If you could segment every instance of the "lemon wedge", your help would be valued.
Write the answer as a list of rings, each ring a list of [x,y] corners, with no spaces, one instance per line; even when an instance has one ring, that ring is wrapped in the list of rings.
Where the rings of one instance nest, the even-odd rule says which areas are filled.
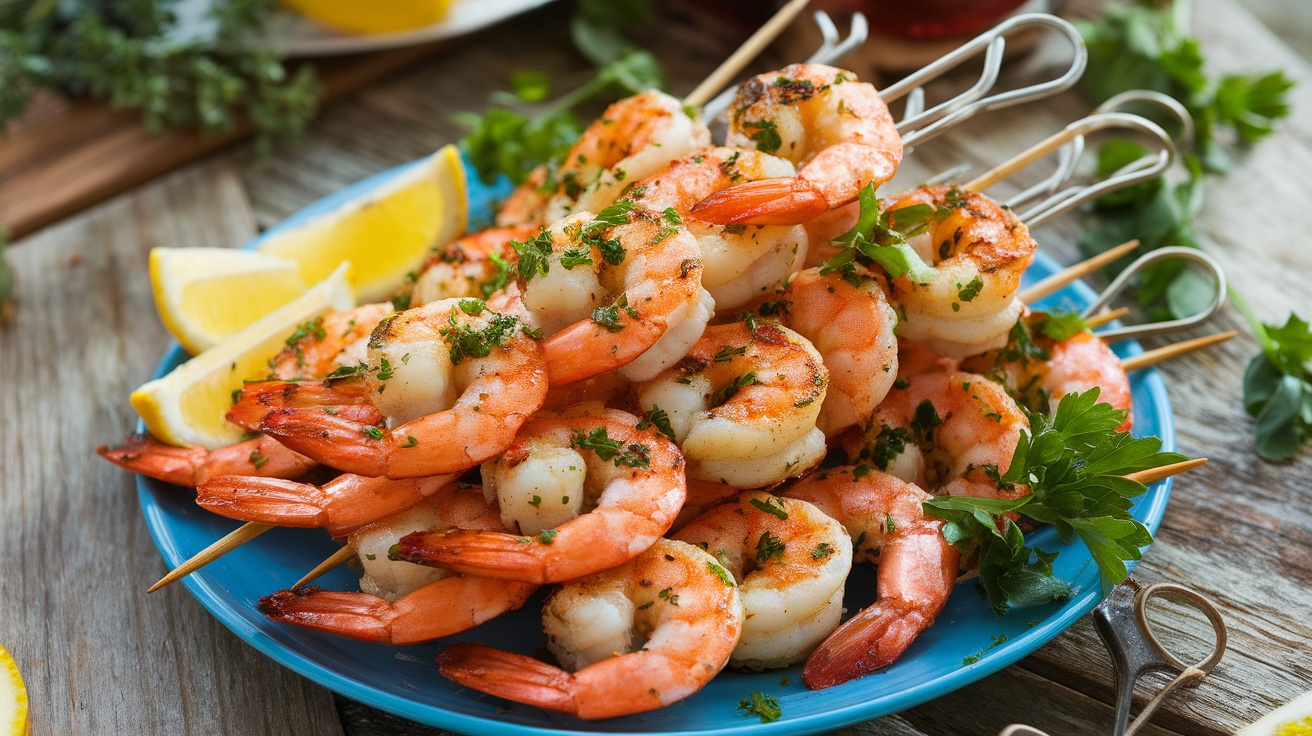
[[[198,354],[253,323],[260,318],[304,293],[307,288],[296,262],[255,252],[216,248],[154,248],[150,255],[150,278],[159,315],[166,328],[189,353]]]
[[[4,648],[0,645],[0,736],[27,736],[29,727],[27,693],[17,666],[13,659]]]
[[[355,303],[349,279],[350,264],[342,264],[329,277],[300,296],[178,367],[162,378],[148,382],[131,394],[131,404],[145,422],[152,435],[165,443],[181,446],[198,446],[214,449],[236,443],[244,437],[244,431],[223,417],[232,404],[233,393],[242,387],[244,380],[261,378],[268,373],[268,361],[280,351],[286,340],[300,325],[330,311],[344,311],[354,307]]]
[[[389,0],[379,3],[363,3],[358,0],[283,0],[283,4],[328,26],[351,33],[374,34],[397,32],[431,25],[444,17],[453,0]]]
[[[417,269],[432,248],[444,246],[465,230],[467,215],[465,171],[455,147],[448,145],[383,185],[306,222],[264,237],[257,249],[264,254],[297,261],[305,282],[315,284],[345,260],[353,263],[353,283],[361,303],[382,301],[390,297],[404,284],[407,274]],[[371,12],[381,4],[368,4]]]

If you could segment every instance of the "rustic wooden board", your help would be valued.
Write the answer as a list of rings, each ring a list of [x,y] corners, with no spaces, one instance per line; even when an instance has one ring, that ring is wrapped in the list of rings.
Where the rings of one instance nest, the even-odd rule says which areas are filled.
[[[8,480],[0,483],[0,640],[15,653],[32,689],[37,733],[344,733],[353,736],[441,734],[337,697],[275,666],[225,632],[180,588],[145,597],[142,591],[164,571],[140,520],[131,479],[89,453],[94,443],[114,440],[133,425],[126,394],[148,376],[167,339],[152,313],[144,257],[151,245],[235,245],[305,204],[380,169],[418,157],[461,135],[449,114],[484,107],[488,86],[499,86],[508,71],[529,66],[548,70],[566,89],[583,74],[587,64],[563,43],[565,19],[550,8],[496,29],[326,111],[303,143],[263,163],[229,152],[30,237],[11,255],[19,275],[20,301],[14,322],[0,330],[0,462]],[[1231,627],[1231,651],[1207,682],[1168,701],[1147,734],[1224,735],[1312,685],[1308,653],[1312,625],[1312,451],[1282,466],[1261,462],[1251,447],[1252,422],[1239,404],[1240,376],[1256,345],[1245,337],[1163,368],[1175,407],[1180,451],[1212,458],[1210,465],[1179,479],[1157,540],[1135,575],[1145,582],[1168,580],[1189,584],[1215,598]],[[1233,0],[1197,0],[1195,29],[1219,71],[1285,68],[1298,80],[1290,122],[1210,186],[1209,206],[1199,223],[1206,249],[1224,263],[1234,284],[1267,320],[1282,320],[1291,307],[1309,314],[1312,261],[1302,243],[1312,227],[1312,71]],[[989,735],[1021,719],[1060,735],[1105,734],[1111,719],[1111,673],[1107,657],[1087,618],[1014,667],[927,705],[839,732],[845,736]],[[963,160],[981,170],[1087,112],[1089,103],[1070,93],[1039,106],[996,112],[913,153],[900,180],[907,185]],[[687,91],[743,34],[686,3],[664,8],[659,33],[678,42],[650,43],[670,66],[673,91]],[[1061,261],[1074,261],[1078,217],[1054,222],[1036,231],[1043,248]],[[1198,618],[1172,610],[1161,618],[1164,633],[1195,651],[1205,645],[1206,632]],[[1203,332],[1244,326],[1230,308]],[[776,49],[758,68],[777,66],[784,59]]]
[[[40,96],[22,118],[14,122],[0,141],[0,227],[6,228],[15,240],[251,134],[251,126],[242,121],[229,131],[207,135],[189,131],[173,131],[156,135],[145,130],[138,113],[115,110],[103,104]],[[322,87],[321,101],[324,106],[432,54],[440,45],[432,44],[359,56],[324,59],[316,62]]]

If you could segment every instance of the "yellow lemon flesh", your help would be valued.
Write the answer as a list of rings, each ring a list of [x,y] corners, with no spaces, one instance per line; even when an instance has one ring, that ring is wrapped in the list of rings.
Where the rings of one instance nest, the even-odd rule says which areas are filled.
[[[464,231],[467,217],[466,191],[463,165],[454,146],[447,146],[380,187],[304,223],[264,238],[258,248],[261,253],[296,261],[307,284],[318,282],[345,260],[353,263],[353,280],[360,303],[379,302],[390,297],[403,286],[407,275],[418,268],[432,248],[444,246]]]
[[[296,262],[259,253],[219,248],[154,248],[150,256],[150,278],[159,315],[166,328],[189,353],[198,354],[245,328],[260,318],[304,293],[307,288]]]
[[[403,31],[430,25],[441,20],[446,14],[453,0],[387,0],[383,2],[369,3],[358,0],[282,0],[284,5],[317,21],[341,31],[363,34],[379,34]]]
[[[4,648],[0,646],[0,736],[26,736],[29,727],[27,694],[19,671],[15,662]]]
[[[352,309],[355,303],[349,279],[349,264],[343,264],[329,277],[300,296],[178,367],[162,378],[148,382],[131,395],[131,404],[145,422],[151,434],[161,441],[177,446],[198,446],[214,449],[240,442],[245,435],[244,430],[226,420],[224,416],[232,404],[234,392],[241,388],[246,380],[256,380],[268,375],[268,361],[284,347],[286,339],[295,332],[298,326],[328,312]]]

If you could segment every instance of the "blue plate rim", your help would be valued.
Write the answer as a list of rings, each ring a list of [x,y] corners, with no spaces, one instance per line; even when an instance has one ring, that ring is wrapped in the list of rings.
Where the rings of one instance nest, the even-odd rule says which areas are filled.
[[[710,730],[671,730],[655,728],[648,732],[673,736],[810,734],[847,726],[913,707],[956,690],[1015,663],[1059,635],[1087,613],[1105,596],[1102,585],[1083,588],[1048,619],[991,650],[988,656],[951,673],[874,700],[821,713],[767,723],[748,722],[740,726]],[[210,577],[202,570],[183,579],[181,584],[211,615],[246,643],[287,668],[345,697],[417,722],[463,733],[547,736],[613,734],[633,734],[634,730],[621,730],[553,728],[502,722],[457,712],[384,692],[327,668],[279,644],[244,619],[235,608],[226,605]],[[389,180],[426,159],[419,159],[375,174],[326,196],[293,214],[241,247],[252,249],[269,236],[337,206]],[[138,496],[151,537],[168,567],[174,568],[189,557],[178,544],[149,479],[137,475]],[[1158,422],[1164,451],[1175,450],[1175,423],[1164,381],[1157,369],[1150,369],[1139,377],[1149,409]],[[1136,517],[1155,535],[1163,517],[1174,479],[1170,477],[1151,486],[1136,509]],[[471,192],[471,212],[509,191],[504,183],[480,193]],[[160,361],[152,378],[162,377],[185,353],[173,343]],[[1088,286],[1078,281],[1045,302],[1073,293],[1077,301],[1089,303],[1095,295]],[[1136,341],[1117,345],[1117,353],[1126,356],[1144,352]],[[1040,252],[1035,259],[1051,271],[1056,263]]]

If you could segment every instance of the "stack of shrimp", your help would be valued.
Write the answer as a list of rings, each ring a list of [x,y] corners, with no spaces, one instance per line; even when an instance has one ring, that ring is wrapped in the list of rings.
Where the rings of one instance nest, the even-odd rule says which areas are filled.
[[[890,180],[904,155],[892,116],[872,85],[832,66],[794,65],[743,84],[729,113],[726,146],[713,146],[706,126],[677,100],[653,90],[613,104],[560,163],[536,171],[499,210],[497,227],[467,236],[434,254],[409,287],[410,309],[374,304],[330,316],[277,359],[268,381],[246,387],[228,417],[259,437],[220,451],[173,448],[143,437],[100,454],[124,467],[196,490],[200,506],[233,519],[329,530],[357,553],[361,593],[308,588],[274,592],[257,604],[273,620],[398,646],[450,636],[522,606],[539,586],[554,586],[540,618],[554,664],[470,642],[450,646],[438,658],[441,674],[469,688],[583,718],[606,718],[664,707],[695,692],[726,667],[765,669],[804,663],[803,680],[814,689],[836,685],[893,663],[941,612],[962,566],[968,566],[921,505],[935,494],[1017,497],[1025,487],[997,488],[1027,421],[1017,397],[1032,407],[1095,385],[1128,409],[1129,386],[1107,347],[1087,334],[1045,345],[1015,294],[1036,247],[1024,223],[981,194],[936,185],[885,196],[880,207],[892,220],[912,206],[926,221],[909,242],[934,275],[923,282],[858,266],[831,272],[821,267],[859,216],[858,192]],[[845,586],[853,563],[878,564],[877,601],[843,622]]]

